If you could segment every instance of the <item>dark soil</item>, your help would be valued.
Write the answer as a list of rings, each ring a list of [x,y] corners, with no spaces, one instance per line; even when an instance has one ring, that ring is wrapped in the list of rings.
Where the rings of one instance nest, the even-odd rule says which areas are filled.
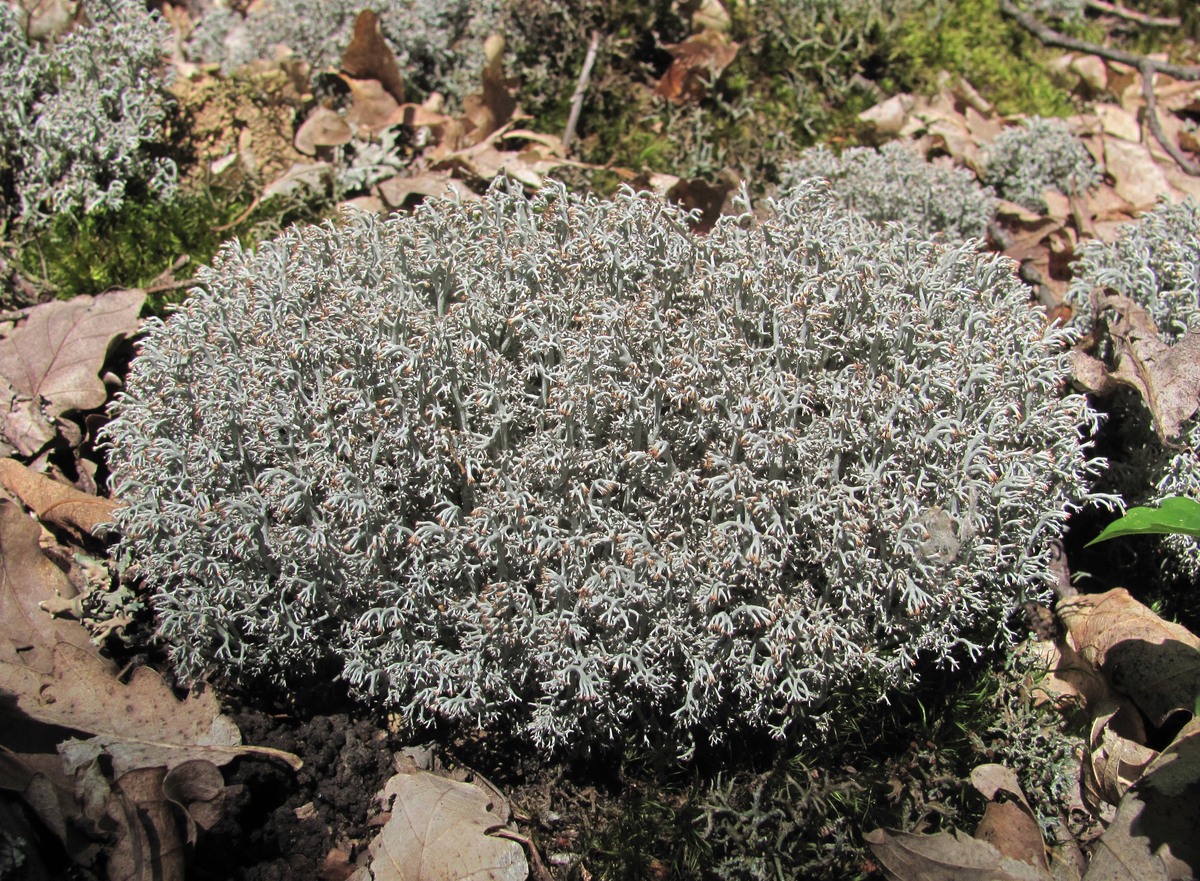
[[[364,851],[377,830],[367,822],[380,811],[373,806],[374,798],[394,771],[393,754],[398,746],[388,731],[369,720],[355,719],[344,713],[316,716],[308,720],[274,717],[248,708],[231,714],[247,743],[284,750],[302,757],[305,766],[296,774],[283,764],[252,757],[241,758],[227,769],[227,783],[237,792],[220,823],[198,841],[188,877],[248,881],[292,881],[297,878],[339,881],[348,875],[354,858]]]

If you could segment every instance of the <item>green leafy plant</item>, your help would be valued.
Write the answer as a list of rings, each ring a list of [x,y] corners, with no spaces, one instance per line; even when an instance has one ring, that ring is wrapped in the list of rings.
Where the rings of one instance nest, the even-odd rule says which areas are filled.
[[[1123,516],[1106,527],[1088,546],[1114,538],[1132,535],[1185,535],[1200,538],[1200,503],[1185,497],[1170,497],[1163,500],[1157,508],[1137,507],[1130,510]]]

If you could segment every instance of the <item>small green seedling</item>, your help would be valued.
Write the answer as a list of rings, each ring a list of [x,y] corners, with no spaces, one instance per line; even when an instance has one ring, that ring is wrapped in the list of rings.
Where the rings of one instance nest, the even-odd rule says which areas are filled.
[[[1159,534],[1179,534],[1200,537],[1200,503],[1188,498],[1172,497],[1163,500],[1158,508],[1139,507],[1131,509],[1122,517],[1110,524],[1086,546],[1117,537],[1132,535]]]

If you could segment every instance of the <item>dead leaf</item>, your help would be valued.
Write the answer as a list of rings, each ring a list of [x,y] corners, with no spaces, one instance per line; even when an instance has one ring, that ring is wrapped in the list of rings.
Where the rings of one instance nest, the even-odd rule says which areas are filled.
[[[1141,777],[1145,769],[1159,753],[1143,745],[1146,731],[1140,730],[1141,737],[1122,736],[1113,720],[1121,713],[1129,714],[1129,710],[1120,707],[1108,708],[1100,707],[1093,719],[1089,741],[1089,752],[1083,766],[1082,784],[1086,802],[1099,813],[1103,804],[1117,805],[1126,791]],[[1138,722],[1125,722],[1137,729],[1142,728]]]
[[[349,125],[335,110],[319,105],[297,131],[294,144],[298,151],[308,156],[315,156],[319,147],[345,145],[354,138]]]
[[[383,89],[399,104],[404,103],[404,85],[400,69],[394,54],[382,35],[378,13],[369,9],[360,12],[355,22],[353,38],[341,61],[341,70],[349,79],[378,81]]]
[[[1182,710],[1191,712],[1200,689],[1200,640],[1185,628],[1162,619],[1132,597],[1121,587],[1104,593],[1079,596],[1059,601],[1058,613],[1080,655],[1104,673],[1115,688],[1129,696],[1154,725],[1161,726],[1172,713]]]
[[[915,98],[910,95],[895,95],[859,114],[858,119],[874,127],[881,136],[899,136],[911,121]]]
[[[482,92],[469,95],[463,101],[464,140],[456,146],[463,147],[477,144],[488,138],[512,120],[517,105],[516,98],[518,80],[505,77],[503,67],[504,37],[494,33],[485,40],[484,48],[486,61],[482,73]]]
[[[124,290],[96,296],[81,296],[68,301],[55,301],[33,307],[22,322],[0,343],[0,374],[7,378],[16,391],[35,400],[44,399],[47,416],[53,418],[69,410],[87,410],[102,406],[108,396],[99,374],[113,340],[133,335],[138,329],[138,317],[146,294],[140,290]]]
[[[680,44],[668,44],[663,47],[672,54],[674,60],[655,88],[657,94],[676,103],[682,103],[701,100],[707,92],[709,87],[735,58],[738,50],[738,44],[729,39],[727,35],[715,30],[707,30],[689,37]]]
[[[1124,794],[1114,819],[1097,842],[1084,881],[1173,881],[1197,877],[1200,872],[1200,841],[1195,833],[1200,827],[1200,718],[1193,718],[1173,741],[1146,769],[1140,780]]]
[[[55,438],[57,433],[54,426],[46,417],[39,403],[26,396],[20,396],[4,378],[0,376],[0,413],[3,413],[3,422],[0,426],[0,433],[23,456],[32,457],[37,455]]]
[[[332,166],[326,162],[296,163],[284,174],[266,185],[261,196],[263,201],[279,195],[284,195],[301,190],[321,190],[325,188],[333,173]]]
[[[112,881],[184,881],[184,848],[168,803],[161,786],[167,770],[160,767],[137,768],[117,778],[105,802],[105,811],[116,825],[115,842],[107,860],[107,878]]]
[[[157,673],[143,666],[134,670],[127,685],[116,678],[116,666],[90,651],[62,641],[53,647],[53,674],[45,674],[0,655],[0,683],[16,700],[16,707],[30,718],[95,735],[87,740],[69,740],[58,747],[70,774],[93,761],[102,753],[110,756],[116,777],[135,769],[162,765],[169,769],[191,759],[203,759],[220,766],[241,755],[257,755],[285,762],[294,769],[300,768],[300,760],[291,754],[267,748],[242,745],[240,732],[231,720],[222,714],[212,691],[192,692],[181,702]]]
[[[479,198],[461,182],[454,180],[450,171],[427,171],[413,176],[397,176],[381,182],[377,185],[380,196],[389,207],[396,208],[402,207],[410,196],[417,195],[432,198],[436,198],[451,195],[461,198]]]
[[[350,88],[352,103],[345,117],[345,122],[352,126],[364,128],[371,132],[378,132],[403,120],[404,114],[400,105],[379,80],[370,79],[353,79],[342,75],[341,80]]]
[[[1030,864],[1048,872],[1049,866],[1040,825],[1022,790],[1013,770],[997,763],[977,766],[971,773],[971,784],[990,801],[975,833],[975,838],[990,844],[1003,856]],[[1001,795],[1007,796],[1005,800],[1000,800]]]
[[[53,617],[41,608],[41,604],[65,596],[74,596],[75,590],[67,577],[42,551],[39,544],[41,529],[17,504],[4,500],[0,502],[0,647],[9,646],[7,658],[0,660],[0,688],[10,692],[15,691],[4,674],[4,660],[17,664],[37,675],[50,673],[54,670],[53,645],[68,644],[85,653],[96,651],[83,627],[77,623]]]
[[[118,506],[116,502],[82,492],[72,487],[34,472],[14,459],[0,459],[0,482],[13,493],[45,523],[65,528],[83,536],[91,536],[98,525],[112,522],[112,513]]]
[[[732,24],[730,15],[721,0],[682,0],[678,3],[680,15],[687,20],[692,31],[699,32],[710,30],[725,32],[729,30]]]
[[[687,211],[699,211],[699,218],[691,225],[694,232],[705,234],[711,230],[723,213],[732,210],[729,205],[729,197],[735,192],[739,182],[729,176],[725,176],[714,184],[700,178],[678,181],[667,190],[667,198]]]
[[[992,845],[959,832],[924,835],[891,830],[877,829],[864,834],[865,841],[888,877],[900,881],[1052,881],[1049,874],[1028,863],[1004,856]]]
[[[382,881],[523,881],[528,877],[529,869],[522,847],[515,842],[487,834],[505,824],[492,809],[491,798],[477,786],[444,778],[428,772],[412,770],[392,776],[380,796],[383,802],[391,801],[391,818],[369,847],[370,864],[352,877]]]
[[[177,806],[186,819],[188,845],[196,842],[198,829],[209,829],[220,820],[226,789],[222,773],[213,763],[203,760],[189,760],[178,765],[168,771],[162,780],[162,792],[165,798]]]
[[[1132,387],[1140,393],[1152,416],[1157,434],[1165,443],[1177,437],[1183,423],[1200,409],[1200,333],[1185,333],[1173,346],[1161,341],[1158,329],[1146,309],[1126,296],[1107,293],[1099,296],[1096,302],[1098,315],[1111,308],[1117,319],[1108,321],[1108,333],[1113,345],[1116,367],[1110,374],[1113,381]]]
[[[1105,171],[1114,181],[1113,188],[1118,195],[1136,207],[1139,211],[1153,209],[1161,195],[1172,191],[1162,169],[1144,144],[1130,142],[1116,137],[1105,137],[1103,142]]]

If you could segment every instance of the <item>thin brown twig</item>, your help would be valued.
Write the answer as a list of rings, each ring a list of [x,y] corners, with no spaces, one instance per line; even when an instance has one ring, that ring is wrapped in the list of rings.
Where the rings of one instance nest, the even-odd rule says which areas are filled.
[[[213,227],[214,231],[223,232],[240,225],[244,220],[248,218],[251,214],[259,205],[261,201],[261,194],[255,196],[251,204],[232,221],[224,225]]]
[[[142,289],[147,294],[179,289],[180,288],[194,286],[198,280],[195,276],[187,279],[154,284]]]
[[[563,149],[565,153],[574,137],[575,131],[581,112],[592,69],[594,65],[601,38],[601,34],[597,29],[592,32],[586,56],[573,94],[570,112],[562,140]]]
[[[1094,55],[1139,69],[1145,63],[1151,63],[1157,72],[1165,73],[1177,79],[1188,81],[1200,81],[1200,66],[1175,64],[1147,58],[1141,55],[1099,45],[1065,35],[1051,28],[1032,15],[1017,8],[1011,0],[998,0],[1002,12],[1011,17],[1046,44]]]
[[[1090,8],[1150,27],[1179,27],[1182,23],[1179,17],[1158,17],[1119,5],[1099,0],[1087,0],[1087,4]]]
[[[1149,62],[1144,62],[1139,68],[1143,81],[1143,97],[1146,103],[1146,118],[1151,132],[1163,148],[1188,175],[1200,177],[1200,165],[1186,157],[1178,145],[1171,140],[1163,129],[1157,113],[1157,101],[1153,86],[1155,70]]]

